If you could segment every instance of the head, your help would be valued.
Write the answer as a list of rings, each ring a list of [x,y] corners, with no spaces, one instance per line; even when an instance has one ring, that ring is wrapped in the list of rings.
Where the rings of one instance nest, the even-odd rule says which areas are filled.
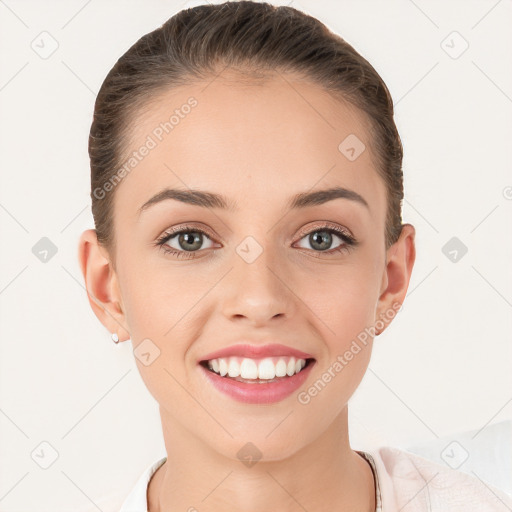
[[[401,223],[402,147],[393,117],[393,103],[388,89],[374,68],[343,39],[329,31],[321,22],[290,7],[276,7],[260,2],[230,2],[185,9],[139,40],[120,58],[104,80],[96,101],[89,142],[92,210],[96,227],[81,234],[79,256],[92,308],[105,327],[124,341],[131,339],[141,377],[160,406],[163,423],[191,434],[220,453],[234,458],[242,443],[251,439],[269,460],[283,458],[323,435],[344,412],[369,363],[374,336],[382,332],[395,316],[405,296],[415,258],[413,225]],[[314,360],[306,385],[285,399],[271,404],[240,403],[212,388],[199,361],[208,353],[242,342],[257,345],[281,343],[312,355]],[[316,392],[307,390],[328,371],[330,382]],[[294,419],[267,435],[294,408]],[[349,350],[354,355],[338,371],[336,364]],[[221,420],[222,428],[205,410]]]

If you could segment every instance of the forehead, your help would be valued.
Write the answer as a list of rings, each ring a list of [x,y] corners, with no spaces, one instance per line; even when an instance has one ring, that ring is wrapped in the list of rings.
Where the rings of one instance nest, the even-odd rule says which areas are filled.
[[[262,202],[283,201],[276,191],[287,192],[286,197],[315,188],[340,185],[355,190],[370,203],[371,214],[377,218],[383,215],[385,201],[383,184],[376,171],[368,120],[363,113],[348,103],[335,98],[319,86],[294,74],[275,73],[263,80],[240,79],[240,75],[225,72],[215,77],[153,94],[133,118],[126,141],[130,152],[140,153],[143,146],[151,147],[123,180],[116,194],[131,198],[132,213],[149,198],[164,187],[207,190],[229,196],[238,204],[259,207]]]

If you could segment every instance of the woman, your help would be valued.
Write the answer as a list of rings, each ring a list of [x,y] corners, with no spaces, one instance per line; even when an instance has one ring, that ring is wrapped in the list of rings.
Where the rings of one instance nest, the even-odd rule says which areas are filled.
[[[132,341],[139,373],[159,406],[167,455],[146,470],[120,510],[169,511],[356,510],[361,511],[500,510],[512,500],[498,490],[493,494],[478,479],[389,446],[369,451],[351,450],[348,429],[348,403],[368,368],[374,336],[381,334],[397,314],[406,294],[415,259],[415,227],[400,220],[403,189],[401,142],[393,118],[393,104],[388,89],[374,68],[342,39],[313,18],[294,9],[253,2],[231,2],[185,9],[135,43],[119,60],[105,79],[97,98],[89,142],[92,207],[96,229],[83,232],[78,250],[92,309],[117,342]]]

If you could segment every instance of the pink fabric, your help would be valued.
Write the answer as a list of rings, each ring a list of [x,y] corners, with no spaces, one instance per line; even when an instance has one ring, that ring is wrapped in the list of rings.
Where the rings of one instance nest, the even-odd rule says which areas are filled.
[[[382,509],[376,512],[452,512],[503,512],[512,511],[512,497],[482,480],[475,474],[468,474],[430,461],[418,455],[393,447],[381,447],[373,450],[365,450],[373,458],[378,475],[381,498]]]

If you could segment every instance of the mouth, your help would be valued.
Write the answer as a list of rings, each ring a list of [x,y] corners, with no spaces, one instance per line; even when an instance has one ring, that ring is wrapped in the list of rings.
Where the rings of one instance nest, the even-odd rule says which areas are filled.
[[[218,390],[236,401],[253,404],[265,404],[278,402],[285,399],[300,387],[307,378],[316,361],[314,358],[300,358],[292,356],[279,356],[260,358],[260,359],[235,356],[229,356],[199,361],[199,365],[210,383]]]
[[[291,377],[300,373],[307,367],[315,362],[315,358],[309,358],[304,359],[291,356],[273,357],[259,358],[261,359],[246,358],[231,356],[231,357],[210,359],[199,362],[205,369],[221,377],[251,384],[267,384]]]

